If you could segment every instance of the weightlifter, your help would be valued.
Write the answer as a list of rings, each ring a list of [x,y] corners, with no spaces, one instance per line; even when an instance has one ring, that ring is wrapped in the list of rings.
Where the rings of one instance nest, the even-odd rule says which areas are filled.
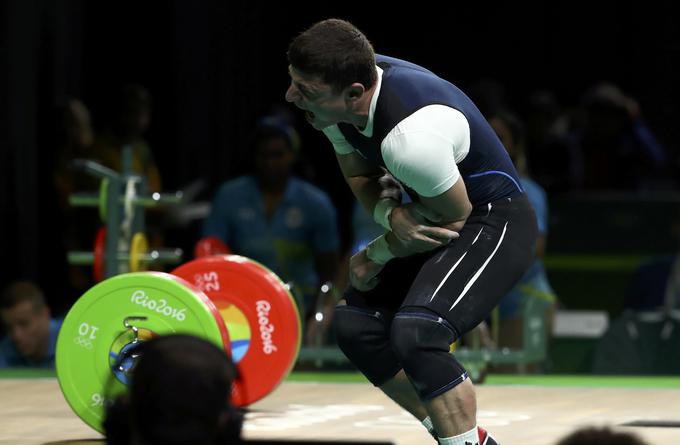
[[[344,20],[332,19],[318,22],[292,40],[288,50],[290,84],[285,98],[303,110],[309,124],[326,135],[334,147],[340,168],[355,196],[387,231],[350,259],[350,285],[334,315],[338,345],[369,380],[420,421],[441,444],[470,445],[498,444],[485,430],[477,426],[475,392],[465,369],[448,350],[451,343],[485,319],[506,292],[517,282],[532,261],[537,229],[534,213],[520,186],[516,170],[495,133],[471,100],[457,87],[424,68],[402,60],[375,54],[371,44],[360,30]],[[412,202],[402,206],[392,182],[383,178],[387,172],[408,192]]]

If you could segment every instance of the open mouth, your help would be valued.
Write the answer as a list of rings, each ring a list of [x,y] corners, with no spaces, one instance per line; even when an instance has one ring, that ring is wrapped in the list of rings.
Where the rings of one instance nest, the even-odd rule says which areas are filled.
[[[313,123],[315,117],[314,113],[308,110],[305,111],[305,116],[306,120],[310,123]]]

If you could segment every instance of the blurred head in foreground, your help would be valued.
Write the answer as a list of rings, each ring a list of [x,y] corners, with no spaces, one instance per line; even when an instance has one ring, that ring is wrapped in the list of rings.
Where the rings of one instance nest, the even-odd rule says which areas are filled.
[[[170,445],[195,444],[240,443],[241,416],[231,404],[231,388],[236,375],[235,367],[225,352],[208,341],[188,335],[174,334],[166,336],[161,336],[140,344],[137,350],[140,356],[134,370],[129,393],[119,397],[108,409],[104,426],[109,444],[132,444],[147,445],[166,444]]]

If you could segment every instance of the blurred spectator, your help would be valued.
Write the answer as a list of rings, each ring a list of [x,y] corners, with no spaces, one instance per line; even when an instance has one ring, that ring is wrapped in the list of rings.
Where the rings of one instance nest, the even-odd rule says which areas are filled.
[[[615,432],[608,428],[581,427],[559,441],[556,445],[649,445],[631,432]]]
[[[163,191],[161,175],[152,151],[145,137],[152,119],[152,96],[146,88],[137,84],[125,84],[117,91],[111,102],[106,124],[103,130],[97,132],[90,158],[118,172],[139,175],[144,179],[144,186],[136,189],[137,194],[145,194]],[[150,247],[159,248],[164,245],[165,231],[164,221],[165,207],[144,207],[145,231]]]
[[[500,111],[489,118],[489,122],[496,132],[516,167],[519,174],[520,183],[535,211],[539,233],[536,244],[535,260],[529,269],[516,285],[499,303],[499,323],[498,346],[519,349],[523,347],[525,339],[523,337],[525,323],[530,322],[524,318],[524,309],[531,299],[533,304],[537,304],[544,309],[545,323],[543,335],[550,335],[557,299],[555,293],[549,284],[543,261],[545,252],[548,227],[548,203],[545,191],[534,181],[529,177],[524,147],[524,135],[523,126],[519,119],[514,114],[507,111]]]
[[[134,368],[129,393],[119,396],[107,410],[104,426],[108,445],[138,444],[143,445],[220,445],[241,443],[242,416],[230,402],[232,385],[237,376],[235,367],[224,351],[205,340],[184,334],[171,334],[140,343],[135,352],[141,354]]]
[[[56,232],[63,234],[52,242],[58,244],[55,249],[59,254],[59,258],[54,258],[51,264],[56,265],[57,261],[65,262],[66,252],[73,250],[91,249],[96,230],[99,225],[98,215],[89,208],[72,207],[69,203],[69,196],[74,193],[98,190],[99,183],[97,179],[73,168],[72,162],[79,158],[87,158],[92,156],[93,132],[89,110],[84,103],[75,98],[68,98],[58,106],[55,121],[54,140],[50,141],[56,148],[56,160],[54,164],[53,183],[56,194],[56,207],[52,210],[59,215],[58,220],[52,220],[53,224],[61,224]],[[68,273],[69,293],[73,293],[72,298],[65,298],[52,308],[59,310],[62,305],[67,304],[63,309],[68,309],[75,299],[94,284],[89,273],[89,269],[78,266],[67,265]]]
[[[654,258],[644,263],[636,270],[626,295],[624,308],[636,311],[660,311],[680,308],[680,210],[675,215],[671,227],[671,235],[675,249],[675,253]]]
[[[670,187],[670,179],[667,174],[669,168],[667,155],[641,117],[639,104],[633,98],[626,95],[616,85],[605,83],[591,87],[582,98],[582,119],[572,131],[571,136],[577,150],[572,160],[575,164],[573,180],[577,189],[586,190],[646,190]]]
[[[253,139],[253,148],[250,152],[254,158],[254,173],[231,179],[220,186],[214,198],[209,216],[204,220],[203,239],[217,237],[233,252],[253,259],[272,269],[282,280],[292,283],[294,292],[303,299],[301,311],[306,314],[305,319],[312,314],[320,285],[333,279],[337,271],[339,242],[335,209],[327,194],[312,184],[292,175],[292,169],[296,159],[299,144],[297,134],[293,128],[277,117],[268,116],[259,120]]]
[[[26,281],[17,281],[9,284],[2,292],[0,296],[0,315],[7,337],[0,342],[0,367],[25,367],[54,368],[55,362],[55,349],[58,334],[62,320],[51,319],[50,311],[42,291],[36,284]]]
[[[144,136],[151,122],[152,104],[152,98],[147,89],[139,85],[130,84],[123,86],[115,97],[112,106],[112,113],[107,128],[96,135],[93,151],[93,157],[104,165],[119,172],[126,170],[143,176],[146,180],[146,188],[148,192],[161,192],[161,176],[151,150]],[[129,165],[124,164],[129,153]]]
[[[575,167],[572,162],[573,154],[572,146],[567,137],[569,121],[562,109],[554,93],[547,90],[537,90],[530,94],[528,104],[526,116],[526,137],[525,143],[526,159],[532,178],[542,186],[549,195],[566,192],[573,188],[572,179],[574,175],[572,171]]]
[[[54,174],[54,184],[58,194],[60,208],[69,208],[68,198],[71,193],[84,190],[84,179],[78,176],[71,167],[71,162],[78,158],[88,158],[93,141],[93,131],[91,121],[90,112],[83,102],[75,98],[69,98],[58,107],[55,125],[55,143],[57,151]]]

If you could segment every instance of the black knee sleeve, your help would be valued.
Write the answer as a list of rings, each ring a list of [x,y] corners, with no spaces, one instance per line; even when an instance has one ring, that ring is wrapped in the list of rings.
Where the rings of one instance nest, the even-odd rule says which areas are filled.
[[[445,320],[433,313],[424,309],[416,311],[403,310],[396,314],[391,326],[391,345],[398,359],[422,400],[429,400],[445,392],[464,381],[467,376],[466,371],[450,352],[450,344],[456,340],[458,335],[454,328]]]
[[[396,375],[401,367],[394,353],[391,349],[389,336],[390,332],[388,323],[380,312],[346,305],[335,307],[333,322],[338,346],[353,364],[376,386],[380,386]]]

